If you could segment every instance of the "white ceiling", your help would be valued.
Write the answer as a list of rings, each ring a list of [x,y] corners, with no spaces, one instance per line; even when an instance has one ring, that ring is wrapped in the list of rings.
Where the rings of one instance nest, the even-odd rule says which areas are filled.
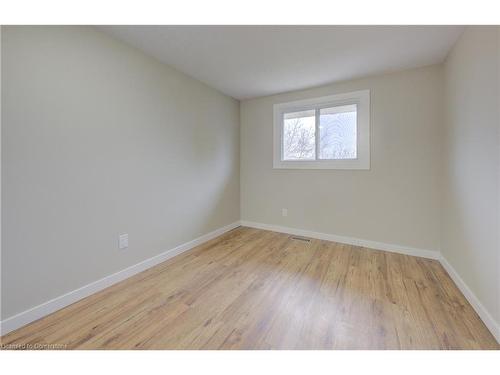
[[[462,26],[103,26],[99,28],[113,35],[187,74],[237,99],[244,99],[311,87],[333,82],[438,63],[442,62],[462,31]]]

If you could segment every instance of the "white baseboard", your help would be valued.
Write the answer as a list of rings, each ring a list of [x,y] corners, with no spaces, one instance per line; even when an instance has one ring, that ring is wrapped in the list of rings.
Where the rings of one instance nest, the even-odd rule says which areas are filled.
[[[500,342],[500,325],[493,317],[467,285],[457,272],[446,259],[441,255],[440,262],[460,290],[476,312],[495,338],[499,344]]]
[[[0,334],[3,335],[52,313],[123,280],[165,261],[175,256],[221,235],[239,226],[241,222],[235,222],[183,244],[127,268],[58,297],[25,311],[8,318],[0,322]]]
[[[18,314],[0,322],[0,333],[3,335],[41,318],[125,279],[165,261],[177,255],[223,234],[239,226],[244,226],[325,240],[409,255],[439,260],[457,286],[494,336],[500,343],[500,326],[445,258],[437,251],[420,249],[353,238],[286,227],[246,221],[233,223],[188,242],[106,277]]]
[[[249,227],[273,231],[295,235],[331,241],[380,250],[421,257],[439,260],[452,279],[479,316],[496,339],[500,344],[500,326],[462,279],[459,275],[439,251],[426,250],[391,244],[377,242],[348,237],[322,233],[274,225],[252,222],[243,220],[240,225]]]
[[[354,238],[331,234],[322,233],[299,229],[281,226],[253,222],[241,220],[241,225],[254,228],[267,230],[301,236],[342,243],[357,246],[380,250],[432,259],[439,259],[441,254],[437,251],[421,249],[398,245],[384,243]]]

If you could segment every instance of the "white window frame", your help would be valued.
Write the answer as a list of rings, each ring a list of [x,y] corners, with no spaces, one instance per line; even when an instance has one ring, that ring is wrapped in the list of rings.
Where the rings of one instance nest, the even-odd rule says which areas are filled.
[[[278,169],[345,169],[370,170],[370,90],[361,90],[358,91],[289,102],[276,104],[274,105],[273,148],[273,168]],[[345,105],[357,105],[357,159],[339,159],[331,160],[318,159],[319,113],[319,109]],[[314,109],[316,112],[316,160],[283,160],[283,137],[284,113],[304,111]]]

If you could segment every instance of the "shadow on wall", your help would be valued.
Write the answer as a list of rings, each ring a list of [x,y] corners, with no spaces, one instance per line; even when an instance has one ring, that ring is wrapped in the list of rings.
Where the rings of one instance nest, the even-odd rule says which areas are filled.
[[[491,275],[495,281],[500,276],[498,266],[499,256],[494,247],[495,230],[492,224],[490,229],[482,223],[475,222],[471,224],[472,217],[483,216],[479,208],[459,191],[460,181],[448,186],[447,194],[443,199],[444,210],[449,213],[443,223],[443,233],[442,252],[444,257],[456,271],[486,309],[499,324],[500,318],[500,300],[491,300],[491,295],[486,295],[480,291],[488,290],[492,287],[497,289],[495,295],[500,294],[500,285],[491,285]],[[478,246],[487,251],[493,257],[478,256]],[[461,262],[457,263],[457,255]],[[496,256],[495,262],[490,260]],[[486,286],[481,289],[481,285]]]

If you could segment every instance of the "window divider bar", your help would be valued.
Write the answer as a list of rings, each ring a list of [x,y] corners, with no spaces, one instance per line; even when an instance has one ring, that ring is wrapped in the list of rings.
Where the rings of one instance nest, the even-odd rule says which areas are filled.
[[[319,152],[320,148],[319,141],[319,134],[320,114],[320,110],[321,109],[317,108],[315,110],[315,160],[319,160]]]

